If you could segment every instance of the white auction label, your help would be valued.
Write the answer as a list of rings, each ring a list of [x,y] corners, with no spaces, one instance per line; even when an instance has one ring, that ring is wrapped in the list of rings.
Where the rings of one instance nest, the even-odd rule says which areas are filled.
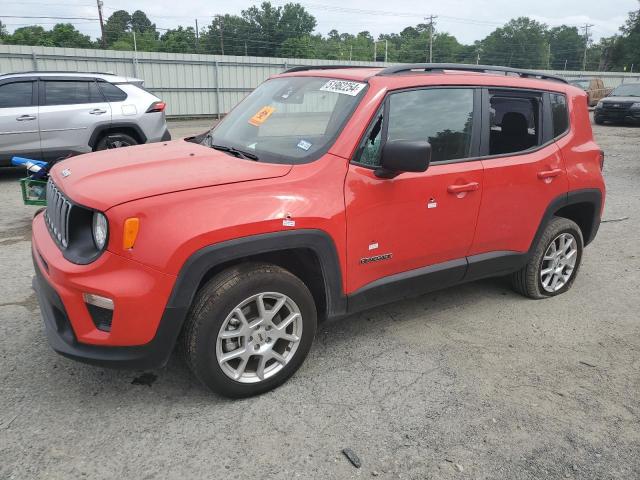
[[[352,96],[356,96],[366,85],[366,83],[357,82],[344,80],[330,80],[319,89],[322,91],[324,91],[349,95]]]

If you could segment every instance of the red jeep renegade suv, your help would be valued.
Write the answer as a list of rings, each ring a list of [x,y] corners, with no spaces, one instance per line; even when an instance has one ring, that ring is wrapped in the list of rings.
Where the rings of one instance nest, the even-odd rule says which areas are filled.
[[[65,356],[96,364],[140,368],[163,366],[178,342],[195,376],[213,390],[235,398],[271,390],[293,374],[309,352],[318,321],[341,316],[393,300],[486,277],[512,275],[515,290],[531,298],[550,297],[568,291],[576,277],[585,245],[592,241],[599,227],[605,190],[602,174],[603,153],[593,140],[585,92],[556,77],[500,67],[435,64],[419,64],[377,68],[316,67],[291,69],[264,82],[211,131],[193,138],[94,153],[66,160],[52,169],[45,210],[33,218],[34,283],[51,347]]]

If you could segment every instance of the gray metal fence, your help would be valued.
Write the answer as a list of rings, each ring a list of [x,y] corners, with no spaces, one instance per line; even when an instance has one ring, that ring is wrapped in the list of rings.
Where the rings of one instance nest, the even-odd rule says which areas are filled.
[[[266,78],[292,66],[333,64],[386,66],[383,62],[346,61],[236,56],[182,54],[151,52],[138,52],[65,48],[51,47],[0,45],[0,73],[37,70],[62,71],[106,72],[143,79],[147,89],[167,102],[169,116],[206,116],[226,113]],[[640,82],[640,74],[617,73],[611,72],[549,71],[570,79],[585,77],[602,77],[607,87],[614,87],[624,82]]]

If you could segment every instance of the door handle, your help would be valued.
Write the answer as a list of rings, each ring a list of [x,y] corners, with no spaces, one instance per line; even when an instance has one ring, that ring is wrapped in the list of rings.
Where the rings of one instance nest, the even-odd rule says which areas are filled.
[[[96,108],[96,109],[91,110],[89,113],[93,115],[100,115],[106,113],[107,113],[106,110]]]
[[[452,194],[456,194],[461,193],[474,191],[478,190],[479,186],[479,182],[471,182],[466,184],[460,185],[450,185],[447,187],[447,191]]]
[[[544,171],[540,171],[537,175],[539,179],[547,179],[559,176],[562,172],[562,170],[560,169],[551,169],[553,170]]]
[[[26,115],[22,115],[16,118],[17,121],[31,121],[36,119],[36,116],[30,115],[24,114]]]

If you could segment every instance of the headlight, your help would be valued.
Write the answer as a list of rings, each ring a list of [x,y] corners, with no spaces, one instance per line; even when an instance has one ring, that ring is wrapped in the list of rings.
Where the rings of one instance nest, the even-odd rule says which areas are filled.
[[[596,108],[601,108],[603,107],[603,103],[602,101],[598,101],[597,106],[596,104]]]
[[[108,236],[108,222],[104,214],[98,212],[93,213],[92,230],[94,242],[98,250],[103,250],[106,244]]]
[[[631,106],[632,109],[640,109],[640,102],[635,102],[637,103],[633,103]]]

